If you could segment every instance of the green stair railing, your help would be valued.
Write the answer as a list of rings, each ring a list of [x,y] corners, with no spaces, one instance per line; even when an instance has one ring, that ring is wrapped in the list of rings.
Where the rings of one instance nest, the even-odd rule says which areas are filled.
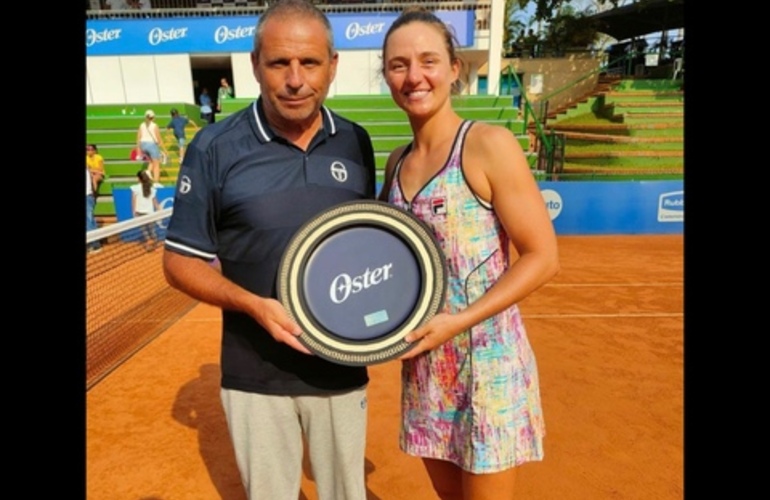
[[[541,123],[524,91],[524,86],[518,77],[512,64],[509,64],[505,70],[505,77],[509,79],[507,87],[510,96],[512,92],[514,81],[521,93],[521,105],[523,109],[523,120],[525,132],[529,127],[529,121],[531,116],[536,129],[536,142],[541,144],[545,148],[547,161],[545,170],[549,173],[553,170],[554,146],[554,140],[544,131],[544,121]],[[530,164],[530,168],[536,166]]]
[[[553,131],[547,132],[545,128],[548,118],[548,108],[549,100],[561,93],[566,91],[587,79],[599,73],[606,72],[608,67],[622,66],[625,61],[633,60],[634,54],[626,54],[608,63],[599,65],[599,67],[584,74],[572,81],[542,97],[537,102],[539,112],[535,111],[524,90],[522,83],[519,78],[512,63],[505,68],[504,78],[508,78],[508,92],[512,94],[513,82],[520,88],[525,128],[529,128],[530,116],[535,129],[536,145],[540,144],[545,153],[538,154],[538,162],[544,161],[545,165],[537,165],[545,167],[545,173],[550,174],[559,169],[555,164],[556,156],[563,151],[564,142],[562,138],[557,137],[557,133]]]

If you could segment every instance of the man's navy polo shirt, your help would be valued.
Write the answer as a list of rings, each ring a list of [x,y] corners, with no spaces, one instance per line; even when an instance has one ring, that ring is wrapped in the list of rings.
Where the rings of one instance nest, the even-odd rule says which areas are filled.
[[[224,120],[201,129],[190,142],[178,177],[173,210],[166,237],[165,250],[209,260],[219,257],[224,276],[246,289],[264,297],[276,297],[276,279],[282,255],[291,238],[304,223],[323,210],[346,201],[375,198],[375,165],[371,138],[362,127],[322,107],[323,127],[312,140],[307,151],[303,151],[276,134],[269,128],[260,99]],[[248,314],[223,309],[223,330],[221,360],[223,387],[250,392],[293,395],[320,394],[359,387],[368,382],[366,368],[340,365],[303,353],[275,340]]]

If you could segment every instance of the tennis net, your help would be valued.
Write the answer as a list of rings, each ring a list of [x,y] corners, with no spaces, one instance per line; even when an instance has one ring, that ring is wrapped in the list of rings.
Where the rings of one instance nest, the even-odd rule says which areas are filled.
[[[165,230],[173,208],[169,208],[153,213],[86,232],[86,391],[92,387],[191,309],[198,302],[169,286],[164,277],[162,267],[163,242],[165,238]]]

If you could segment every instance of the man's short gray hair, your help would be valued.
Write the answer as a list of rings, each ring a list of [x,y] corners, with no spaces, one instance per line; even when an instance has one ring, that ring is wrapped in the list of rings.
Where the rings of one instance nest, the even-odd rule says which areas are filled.
[[[327,34],[327,42],[329,50],[329,55],[333,56],[335,52],[334,45],[333,30],[330,22],[326,15],[311,2],[307,0],[278,0],[270,3],[268,7],[260,16],[257,23],[254,39],[253,52],[258,57],[261,46],[261,42],[265,23],[272,17],[286,17],[294,21],[306,19],[316,19],[322,23],[326,30]]]

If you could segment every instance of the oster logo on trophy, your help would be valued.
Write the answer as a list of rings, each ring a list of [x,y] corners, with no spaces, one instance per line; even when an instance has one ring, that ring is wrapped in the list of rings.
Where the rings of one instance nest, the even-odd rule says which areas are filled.
[[[340,204],[319,214],[304,225],[292,239],[282,259],[278,279],[278,295],[288,312],[304,328],[299,340],[316,354],[334,362],[351,365],[368,365],[393,359],[412,347],[402,337],[435,315],[442,307],[446,285],[444,257],[431,232],[421,221],[408,212],[383,202],[366,200]]]

